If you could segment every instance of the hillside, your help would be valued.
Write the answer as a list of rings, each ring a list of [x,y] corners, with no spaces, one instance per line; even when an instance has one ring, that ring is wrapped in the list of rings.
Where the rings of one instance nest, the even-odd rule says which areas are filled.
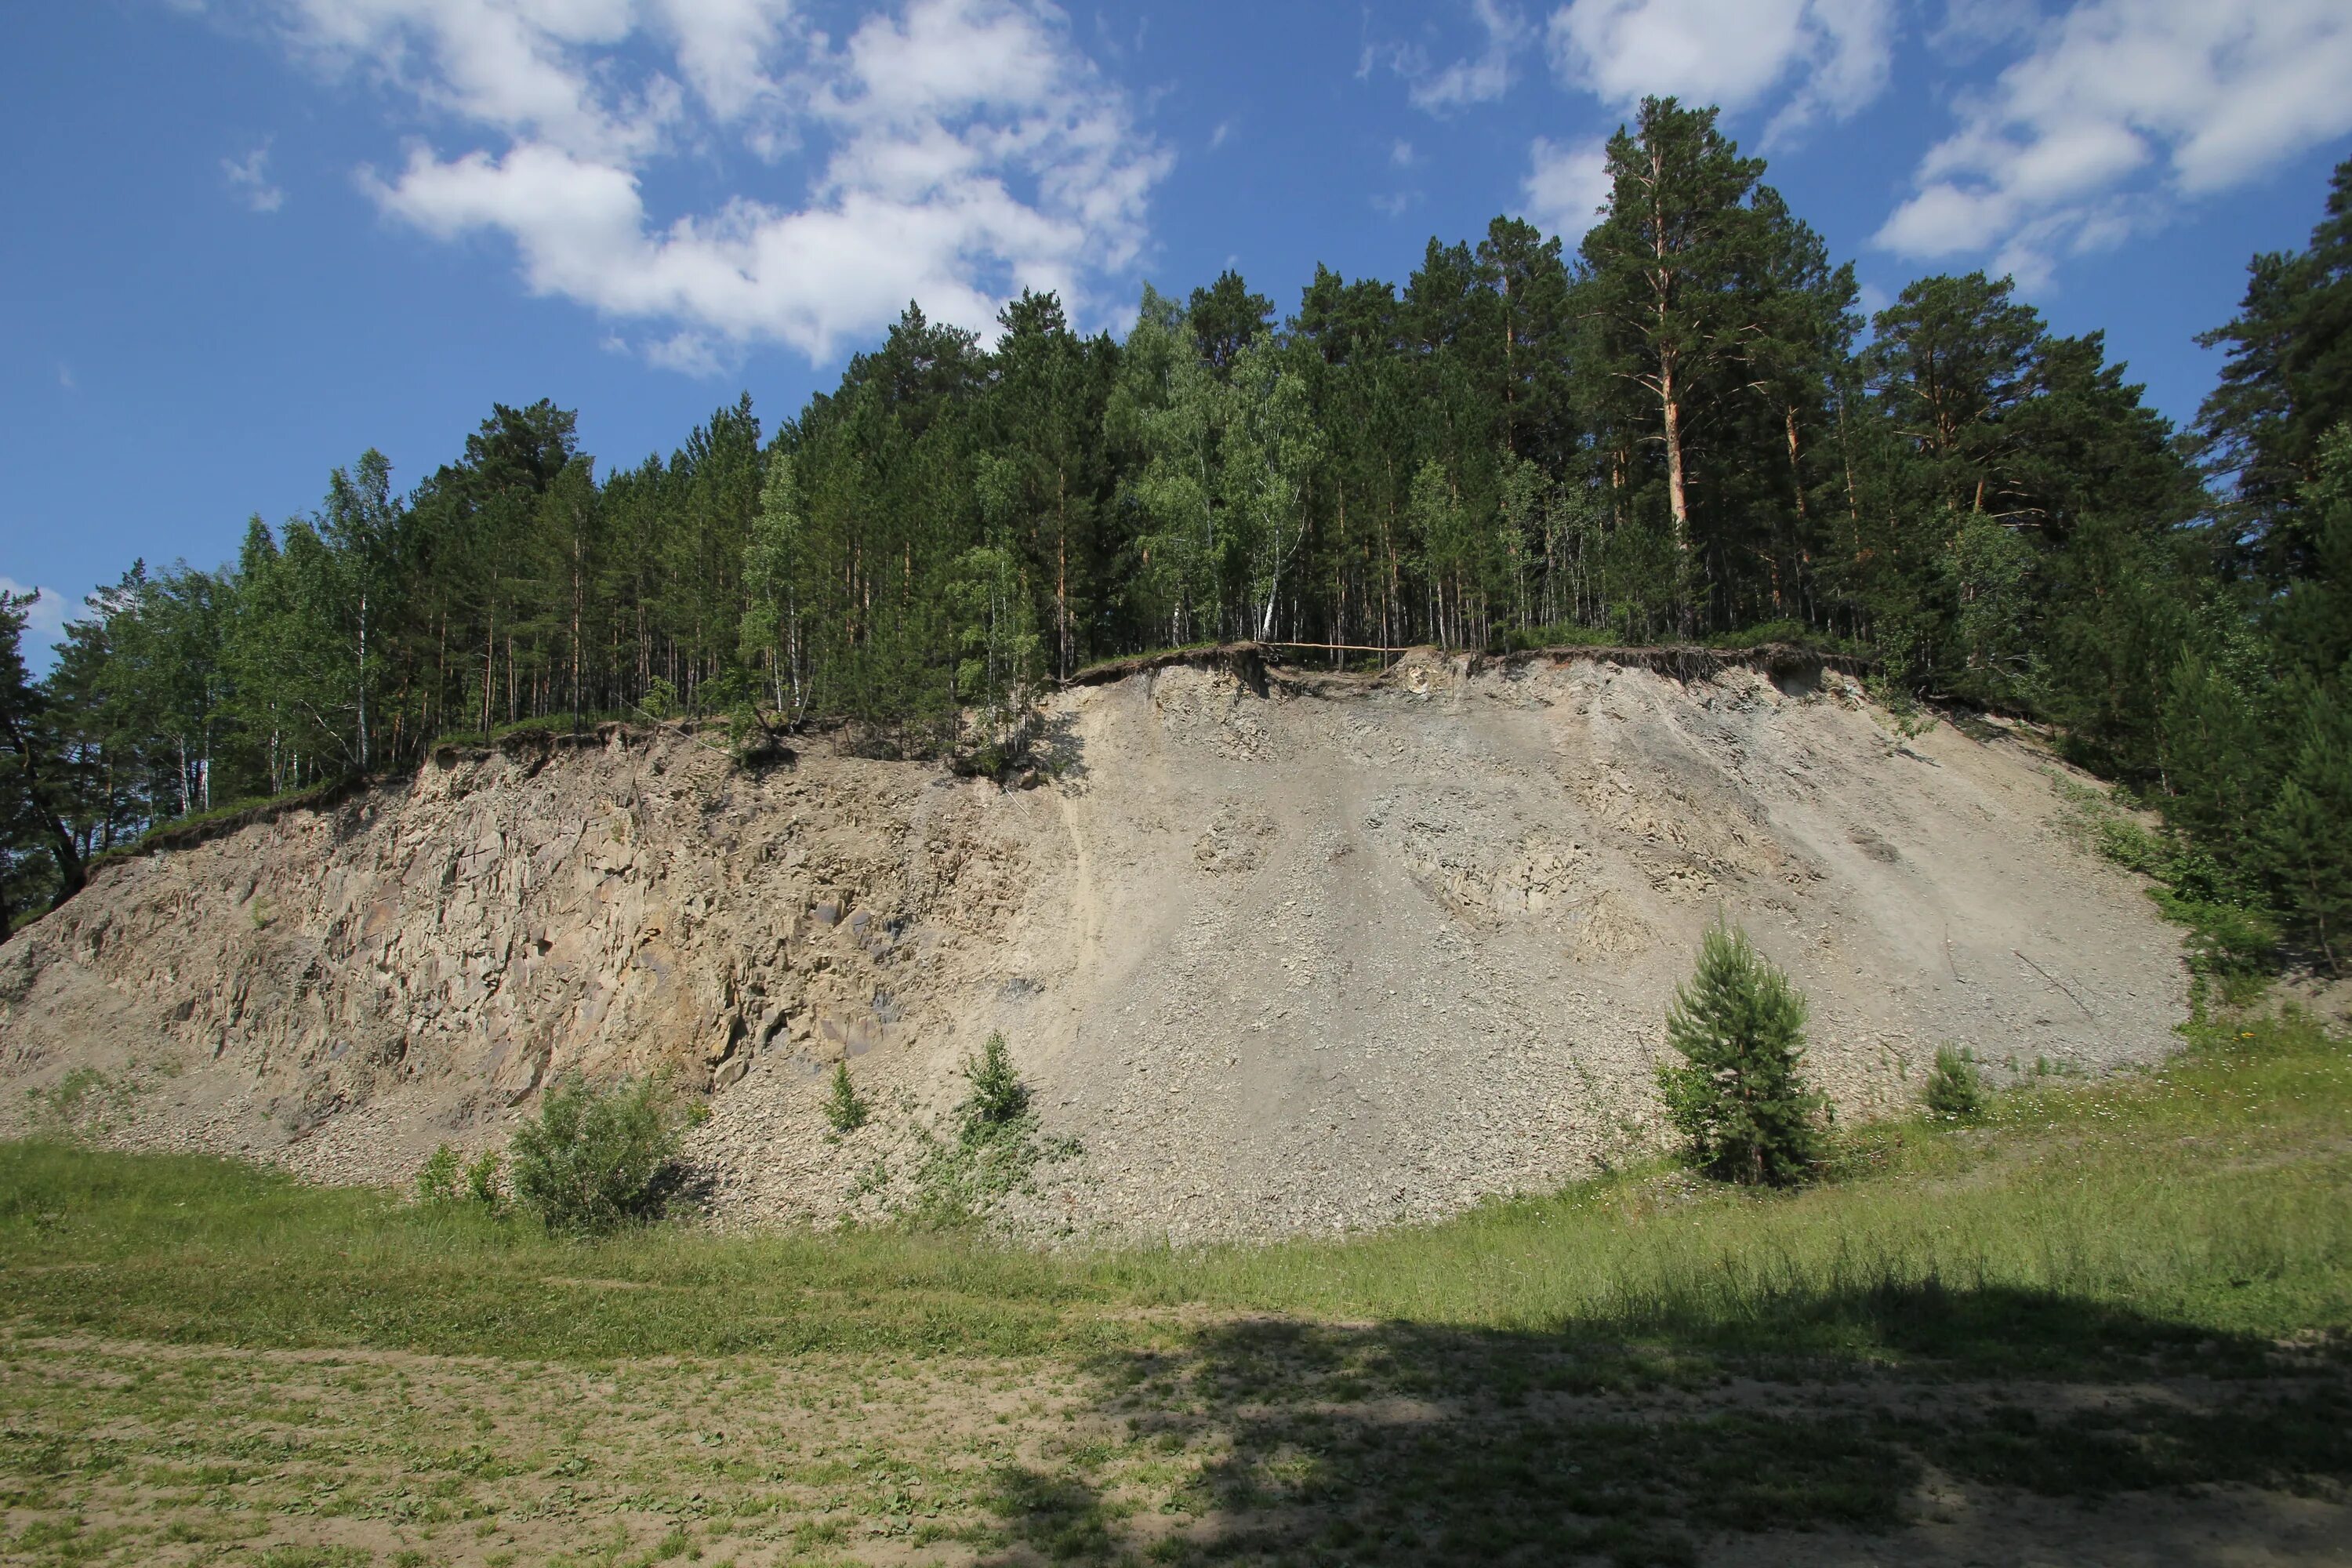
[[[0,950],[0,1131],[64,1115],[116,1143],[252,1152],[329,1181],[403,1180],[437,1141],[487,1145],[552,1077],[674,1068],[713,1088],[694,1152],[730,1224],[874,1211],[904,1187],[914,1135],[956,1099],[958,1061],[1002,1028],[1052,1135],[1079,1141],[1012,1215],[1024,1226],[1195,1239],[1344,1228],[1448,1214],[1486,1194],[1548,1187],[1654,1142],[1651,1079],[1664,999],[1718,909],[1741,921],[1812,998],[1813,1068],[1850,1119],[1907,1104],[1938,1042],[1968,1043],[2000,1079],[2042,1069],[2091,1072],[2164,1054],[2186,1004],[2178,941],[2129,878],[2077,849],[2060,830],[2055,764],[1997,727],[1938,723],[1910,738],[1840,674],[1729,665],[1685,678],[1599,656],[1486,662],[1422,653],[1377,677],[1181,664],[1063,692],[1050,708],[1054,775],[1022,789],[845,753],[822,740],[756,773],[690,733],[604,731],[589,746],[436,752],[413,780],[95,873],[89,889]],[[844,1059],[879,1111],[871,1126],[835,1141],[818,1109],[833,1062]]]

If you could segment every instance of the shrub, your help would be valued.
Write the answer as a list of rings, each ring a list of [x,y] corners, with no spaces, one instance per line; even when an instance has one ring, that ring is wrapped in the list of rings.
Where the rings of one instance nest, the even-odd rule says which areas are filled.
[[[1028,1107],[1029,1092],[1010,1061],[1006,1041],[1001,1031],[991,1034],[978,1058],[967,1058],[962,1068],[969,1086],[969,1093],[958,1110],[966,1140],[988,1129],[1006,1127],[1019,1121]]]
[[[1946,1046],[1939,1047],[1927,1084],[1924,1100],[1927,1110],[1934,1116],[1951,1121],[1972,1121],[1981,1117],[1988,1108],[1989,1099],[1980,1070],[1967,1050]]]
[[[499,1176],[501,1156],[496,1150],[487,1150],[471,1163],[461,1166],[459,1153],[446,1142],[440,1144],[419,1170],[416,1182],[418,1202],[429,1206],[446,1206],[467,1203],[495,1213],[501,1205],[502,1196]]]
[[[495,1210],[500,1205],[501,1196],[499,1179],[500,1155],[497,1150],[486,1150],[464,1170],[465,1196],[467,1201],[487,1209]]]
[[[679,1152],[683,1122],[666,1079],[656,1077],[604,1089],[572,1077],[547,1090],[538,1116],[518,1130],[511,1142],[511,1188],[516,1200],[551,1230],[585,1232],[609,1229],[648,1215],[656,1206],[658,1180]]]
[[[911,1196],[892,1207],[902,1220],[921,1229],[950,1229],[975,1225],[1002,1196],[1031,1188],[1036,1165],[1070,1159],[1081,1152],[1076,1140],[1041,1138],[1028,1091],[1013,1067],[1002,1032],[990,1035],[979,1057],[966,1058],[962,1068],[970,1090],[958,1108],[956,1136],[950,1141],[920,1128],[917,1134],[921,1153],[913,1171]]]
[[[1714,1176],[1747,1184],[1782,1184],[1803,1180],[1819,1161],[1828,1103],[1801,1077],[1806,1003],[1783,973],[1755,952],[1742,931],[1719,923],[1706,933],[1693,980],[1679,989],[1668,1015],[1668,1040],[1684,1059],[1681,1065],[1661,1064],[1657,1078],[1670,1121],[1687,1139],[1693,1162]]]
[[[868,1104],[857,1093],[850,1077],[845,1061],[836,1062],[826,1109],[827,1121],[837,1134],[847,1134],[865,1125],[870,1115]]]
[[[445,1142],[438,1146],[419,1170],[416,1181],[418,1203],[427,1205],[453,1205],[457,1199],[461,1161],[451,1144]]]

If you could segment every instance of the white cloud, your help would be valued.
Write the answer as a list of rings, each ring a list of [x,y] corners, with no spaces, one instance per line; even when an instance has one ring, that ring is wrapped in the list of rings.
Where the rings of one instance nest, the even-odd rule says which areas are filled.
[[[1396,168],[1408,169],[1415,166],[1420,161],[1418,154],[1410,142],[1400,139],[1393,142],[1391,156],[1391,163]]]
[[[1417,73],[1407,95],[1414,107],[1438,114],[1502,98],[1510,85],[1512,58],[1528,33],[1520,15],[1494,0],[1472,0],[1471,10],[1486,36],[1485,47],[1477,55],[1456,60],[1433,72]]]
[[[627,72],[596,55],[625,41],[639,23],[634,0],[283,0],[289,39],[297,48],[331,69],[361,69],[446,116],[583,153],[612,158],[642,157],[658,149],[667,128],[683,112],[683,93],[673,78],[656,70],[626,86]]]
[[[1599,220],[1598,212],[1612,194],[1604,142],[1597,139],[1564,147],[1539,137],[1530,145],[1530,167],[1522,185],[1528,214],[1540,227],[1559,237],[1567,247],[1574,247]]]
[[[2226,6],[2201,0],[2089,0],[2029,35],[2029,48],[1984,92],[1960,100],[1958,130],[1921,159],[1915,195],[1896,208],[1875,237],[1877,244],[1914,259],[1981,255],[2030,285],[2046,279],[2059,258],[2110,247],[2159,224],[2177,202],[2232,187],[2352,127],[2352,14],[2337,0],[2263,0],[2259,5]]]
[[[250,210],[259,214],[274,213],[282,207],[286,194],[268,179],[267,170],[269,150],[265,144],[252,150],[242,159],[222,158],[220,165],[232,191]]]
[[[791,0],[657,0],[656,9],[675,43],[678,68],[714,117],[723,123],[737,121],[779,95],[782,89],[766,67],[784,40],[792,9]]]
[[[526,286],[650,328],[649,359],[691,374],[713,374],[751,344],[782,343],[823,361],[846,338],[879,330],[913,299],[935,319],[988,331],[1001,301],[1024,287],[1058,289],[1076,315],[1095,310],[1091,290],[1129,269],[1145,241],[1148,198],[1171,160],[1135,122],[1129,100],[1073,47],[1063,15],[1043,0],[908,0],[893,12],[870,16],[840,40],[802,24],[790,0],[286,0],[299,46],[332,69],[361,69],[489,143],[448,152],[417,144],[395,172],[362,171],[362,184],[388,216],[444,239],[487,232],[512,242]],[[710,211],[656,217],[647,188],[665,156],[733,144],[766,160],[800,148],[808,183],[796,203],[740,194]]]
[[[0,595],[19,595],[30,593],[38,596],[26,607],[26,641],[43,648],[61,637],[69,613],[69,602],[55,589],[27,586],[0,574]],[[28,662],[33,662],[35,648],[27,647],[26,651]]]
[[[63,390],[70,391],[78,389],[78,382],[69,364],[61,361],[57,367],[58,384]]]
[[[1221,148],[1228,141],[1232,129],[1232,123],[1229,120],[1218,123],[1214,128],[1207,142],[1207,150],[1213,152]]]
[[[1653,93],[1737,112],[1780,99],[1766,139],[1788,135],[1822,114],[1843,119],[1874,99],[1885,88],[1892,60],[1893,0],[1573,0],[1552,14],[1548,32],[1554,67],[1563,83],[1623,107]]]

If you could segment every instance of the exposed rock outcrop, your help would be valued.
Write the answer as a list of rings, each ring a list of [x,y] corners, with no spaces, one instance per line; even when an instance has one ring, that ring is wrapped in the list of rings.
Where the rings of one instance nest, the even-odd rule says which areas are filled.
[[[1942,726],[1906,739],[1838,673],[1727,666],[1679,674],[1592,656],[1483,662],[1417,654],[1376,679],[1170,664],[1066,692],[1052,704],[1054,775],[1025,791],[809,744],[798,757],[751,773],[692,733],[609,731],[587,748],[437,755],[415,778],[99,872],[88,891],[0,950],[0,1126],[58,1114],[54,1088],[78,1068],[104,1075],[102,1135],[126,1143],[245,1150],[331,1180],[402,1179],[436,1142],[493,1142],[553,1076],[670,1070],[713,1097],[697,1147],[723,1218],[749,1222],[873,1209],[904,1176],[908,1137],[957,1096],[956,1065],[992,1027],[1005,1029],[1049,1130],[1084,1143],[1012,1211],[1024,1225],[1200,1237],[1334,1228],[1443,1215],[1488,1194],[1551,1184],[1657,1136],[1650,1088],[1666,996],[1718,910],[1738,919],[1812,995],[1815,1069],[1851,1116],[1906,1102],[1937,1044],[1966,1042],[1990,1063],[2092,1071],[2162,1054],[2184,1004],[2179,944],[2133,883],[2056,832],[2055,763],[2016,739]],[[836,1141],[818,1110],[833,1062],[844,1060],[880,1111],[872,1126]]]

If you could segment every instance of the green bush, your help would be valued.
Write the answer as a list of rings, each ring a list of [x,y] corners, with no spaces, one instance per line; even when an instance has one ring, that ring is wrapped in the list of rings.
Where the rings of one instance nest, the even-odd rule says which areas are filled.
[[[916,1130],[920,1152],[912,1173],[911,1195],[891,1206],[901,1221],[919,1229],[955,1229],[977,1225],[1004,1195],[1031,1189],[1036,1166],[1074,1158],[1081,1150],[1076,1140],[1042,1138],[1028,1089],[1013,1066],[1002,1032],[991,1034],[980,1054],[962,1063],[969,1092],[958,1108],[955,1137],[945,1140],[925,1129]]]
[[[444,1142],[438,1146],[420,1169],[416,1180],[418,1203],[430,1206],[450,1205],[457,1201],[460,1174],[460,1158],[450,1144]]]
[[[1972,1121],[1980,1118],[1989,1107],[1989,1099],[1980,1070],[1965,1047],[1939,1047],[1926,1089],[1924,1103],[1930,1114],[1949,1121]]]
[[[1011,1063],[1006,1042],[1001,1031],[991,1033],[978,1058],[967,1058],[963,1068],[970,1091],[958,1110],[967,1139],[985,1130],[1010,1126],[1021,1119],[1028,1107],[1029,1092]]]
[[[680,1152],[684,1121],[666,1079],[655,1077],[604,1089],[571,1077],[546,1091],[538,1116],[520,1128],[510,1142],[511,1188],[516,1201],[551,1231],[604,1231],[649,1215],[657,1205],[658,1182]]]
[[[461,1164],[457,1152],[448,1143],[439,1145],[420,1169],[416,1180],[417,1201],[426,1206],[445,1206],[466,1203],[494,1212],[501,1206],[502,1197],[499,1177],[501,1157],[496,1150],[487,1150],[469,1164]]]
[[[466,1200],[484,1208],[494,1210],[500,1206],[501,1195],[499,1180],[500,1154],[497,1150],[486,1150],[464,1170]]]
[[[847,1134],[865,1125],[871,1115],[868,1105],[856,1091],[845,1061],[836,1063],[826,1108],[827,1121],[836,1133]]]
[[[1668,1039],[1684,1062],[1659,1066],[1659,1086],[1671,1122],[1685,1137],[1694,1163],[1717,1177],[1750,1184],[1786,1184],[1805,1179],[1821,1161],[1828,1101],[1807,1084],[1801,1073],[1806,1003],[1783,973],[1755,952],[1742,931],[1719,923],[1706,933],[1693,980],[1679,989],[1668,1015]]]

